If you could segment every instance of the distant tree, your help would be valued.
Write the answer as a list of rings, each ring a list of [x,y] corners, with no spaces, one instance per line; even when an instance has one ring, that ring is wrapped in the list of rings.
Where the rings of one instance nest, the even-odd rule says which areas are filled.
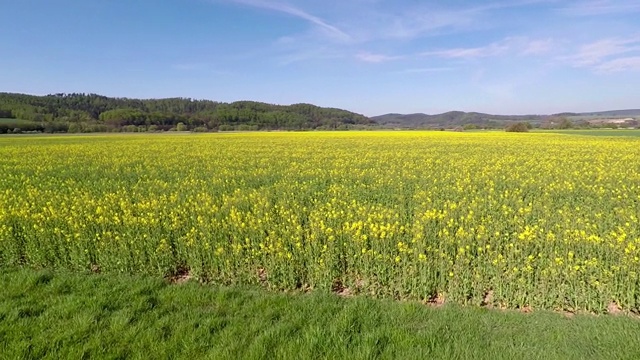
[[[13,118],[13,114],[11,110],[0,109],[0,118]]]
[[[46,123],[43,130],[47,133],[60,133],[67,132],[68,130],[68,125],[67,123],[59,122],[50,122]]]
[[[67,132],[72,133],[78,133],[82,131],[82,128],[80,124],[76,123],[70,123],[68,127]]]
[[[573,124],[568,118],[564,117],[562,117],[557,127],[559,129],[569,129],[573,128],[574,125]]]
[[[187,131],[188,129],[187,124],[186,126],[183,122],[179,122],[176,126],[176,130],[179,131]]]
[[[128,125],[121,128],[123,132],[138,132],[138,127],[134,125]]]
[[[139,110],[133,109],[128,109],[118,109],[107,111],[101,114],[100,115],[100,120],[110,125],[115,126],[138,125],[142,125],[146,123],[147,115]]]
[[[529,126],[528,128],[527,123],[521,122],[516,122],[518,123],[513,123],[508,125],[505,129],[506,132],[528,132],[529,130]]]

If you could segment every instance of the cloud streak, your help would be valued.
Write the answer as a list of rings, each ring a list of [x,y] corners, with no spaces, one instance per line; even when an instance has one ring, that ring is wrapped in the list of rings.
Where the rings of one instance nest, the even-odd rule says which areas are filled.
[[[228,0],[235,3],[236,3],[283,13],[299,18],[315,25],[327,33],[340,40],[347,41],[351,40],[351,36],[335,26],[330,24],[326,21],[303,10],[284,3],[262,0]]]

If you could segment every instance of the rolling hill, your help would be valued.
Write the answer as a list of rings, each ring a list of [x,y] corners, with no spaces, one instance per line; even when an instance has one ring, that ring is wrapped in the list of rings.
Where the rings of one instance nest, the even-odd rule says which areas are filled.
[[[640,109],[630,109],[626,110],[613,110],[597,112],[573,113],[568,112],[548,115],[497,115],[474,112],[453,111],[431,115],[422,113],[406,114],[393,113],[371,117],[375,122],[386,128],[449,128],[467,125],[474,125],[485,128],[498,128],[516,122],[528,122],[534,125],[540,125],[549,122],[559,122],[562,118],[566,118],[574,122],[603,119],[629,118],[640,118]]]

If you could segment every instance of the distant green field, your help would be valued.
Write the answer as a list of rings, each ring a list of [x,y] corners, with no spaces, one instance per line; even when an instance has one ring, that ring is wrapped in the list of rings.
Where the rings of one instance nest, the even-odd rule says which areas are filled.
[[[541,130],[536,132],[552,133],[572,135],[591,136],[604,136],[621,137],[619,136],[628,137],[640,137],[640,129],[599,129],[595,130]]]
[[[34,122],[32,121],[19,119],[7,118],[0,118],[0,124],[14,124],[18,125],[23,124],[33,124]]]

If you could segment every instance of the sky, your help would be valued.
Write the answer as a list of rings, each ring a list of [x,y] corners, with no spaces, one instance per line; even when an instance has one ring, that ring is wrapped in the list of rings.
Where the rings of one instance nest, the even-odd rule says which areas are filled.
[[[372,116],[388,113],[440,113],[454,110],[506,114],[543,114],[640,108],[640,0],[598,0],[564,1],[545,0],[485,1],[457,0],[444,1],[394,0],[0,0],[2,23],[0,35],[0,92],[16,92],[43,95],[54,93],[96,93],[107,96],[141,98],[181,97],[229,102],[247,99],[276,104],[308,103],[345,109]]]

